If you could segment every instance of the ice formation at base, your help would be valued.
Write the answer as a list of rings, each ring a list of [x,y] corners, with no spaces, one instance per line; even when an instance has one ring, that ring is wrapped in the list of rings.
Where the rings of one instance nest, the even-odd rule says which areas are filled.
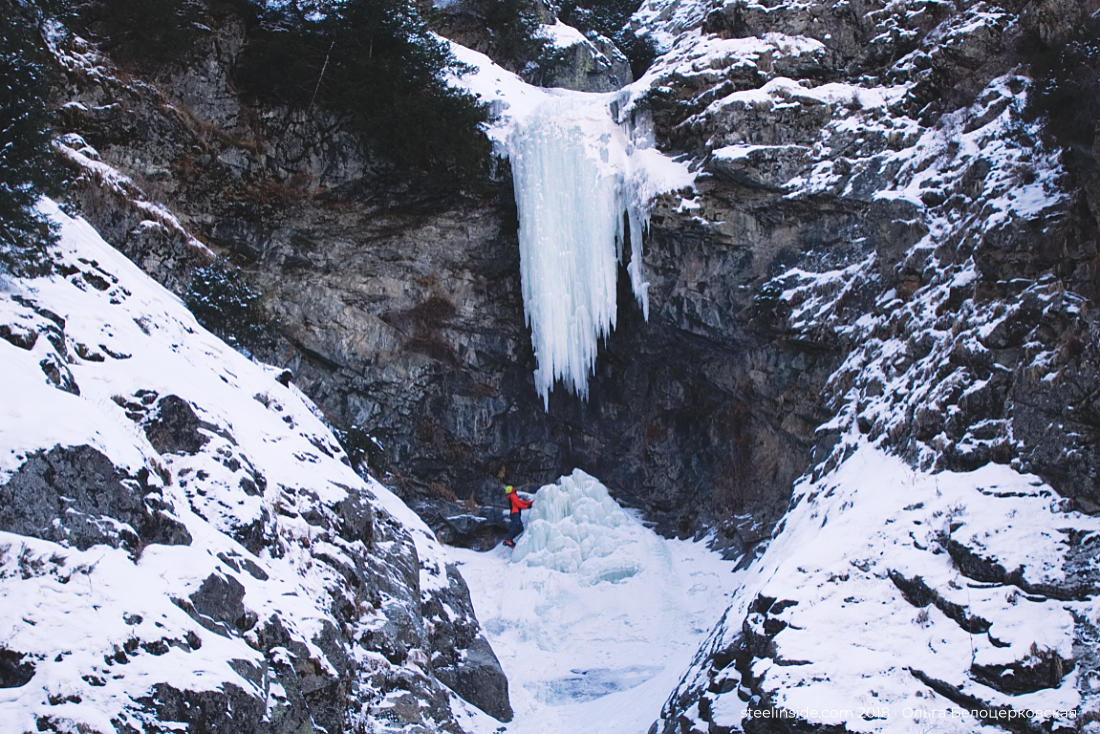
[[[648,300],[641,265],[642,235],[648,221],[643,176],[632,174],[633,146],[629,135],[610,117],[610,95],[561,94],[549,97],[513,129],[507,148],[512,167],[519,222],[522,293],[536,361],[535,385],[546,407],[553,387],[558,380],[574,393],[586,399],[589,375],[593,372],[600,340],[607,337],[616,324],[617,270],[626,256],[625,245],[629,236],[630,253],[627,265],[633,291],[644,314],[648,317]]]
[[[508,734],[594,734],[646,732],[712,626],[730,603],[733,565],[699,542],[661,538],[616,504],[600,481],[579,470],[537,491],[533,507],[524,513],[526,532],[519,537],[515,550],[502,546],[488,552],[450,548],[468,583],[477,615],[506,675],[515,718],[507,727]],[[472,732],[492,732],[498,725],[488,721]]]
[[[643,560],[659,553],[657,537],[615,502],[604,485],[583,471],[576,468],[571,475],[562,477],[558,483],[544,486],[537,492],[533,506],[526,516],[526,530],[517,543],[512,560],[576,575],[590,584],[620,581],[634,576],[643,571]]]

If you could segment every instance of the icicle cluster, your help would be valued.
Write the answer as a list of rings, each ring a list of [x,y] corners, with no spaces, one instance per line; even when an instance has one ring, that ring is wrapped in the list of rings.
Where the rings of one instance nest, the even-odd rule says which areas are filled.
[[[527,527],[511,557],[512,562],[544,567],[575,575],[588,584],[621,581],[643,572],[647,564],[652,565],[660,554],[660,541],[638,521],[618,505],[601,482],[578,468],[569,475],[561,477],[557,483],[541,487],[535,496],[535,504],[526,516]]]
[[[522,294],[536,360],[535,385],[547,408],[550,392],[558,380],[580,397],[587,398],[589,376],[593,373],[600,341],[608,336],[616,324],[616,286],[619,262],[623,259],[627,226],[632,253],[627,267],[633,290],[644,313],[648,318],[648,300],[642,271],[641,243],[648,216],[630,171],[630,138],[610,116],[607,95],[564,95],[550,98],[514,129],[508,146],[519,218]]]

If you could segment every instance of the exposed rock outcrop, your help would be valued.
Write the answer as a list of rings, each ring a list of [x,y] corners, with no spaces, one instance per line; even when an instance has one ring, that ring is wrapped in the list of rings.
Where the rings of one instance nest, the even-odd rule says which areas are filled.
[[[69,448],[57,447],[32,454],[0,488],[0,530],[56,542],[64,542],[82,550],[101,544],[136,552],[146,543],[189,544],[192,538],[181,522],[166,511],[161,482],[145,468],[133,477],[116,468],[108,457],[90,446],[85,445]]]

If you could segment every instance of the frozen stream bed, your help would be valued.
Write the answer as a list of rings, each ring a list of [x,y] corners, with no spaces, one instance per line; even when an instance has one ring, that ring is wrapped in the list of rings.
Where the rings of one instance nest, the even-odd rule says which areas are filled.
[[[733,565],[699,543],[664,539],[647,529],[634,515],[618,506],[597,480],[579,470],[536,492],[534,507],[523,514],[527,530],[513,551],[501,545],[487,553],[453,548],[452,553],[468,583],[477,614],[509,680],[515,719],[504,727],[485,716],[468,723],[477,732],[505,731],[511,734],[645,734],[709,630],[729,605],[734,583]]]

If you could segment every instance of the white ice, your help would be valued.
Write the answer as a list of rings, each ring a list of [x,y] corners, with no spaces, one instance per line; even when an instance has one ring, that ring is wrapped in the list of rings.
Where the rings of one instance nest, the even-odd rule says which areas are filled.
[[[515,126],[508,147],[518,212],[522,294],[536,360],[535,385],[545,404],[557,380],[581,397],[587,397],[587,379],[594,369],[599,342],[608,336],[616,323],[618,266],[624,255],[624,212],[629,220],[631,263],[639,262],[645,211],[631,201],[627,178],[630,140],[610,116],[605,99],[578,95],[564,95],[546,100],[523,124]],[[636,265],[638,276],[631,281],[642,311],[648,310],[647,288]]]
[[[723,614],[733,591],[732,565],[699,543],[662,539],[616,503],[599,481],[579,470],[536,492],[533,508],[524,514],[526,529],[513,552],[503,547],[484,553],[467,550],[452,550],[470,587],[476,612],[509,680],[515,718],[505,729],[510,734],[636,734],[647,730],[712,624]]]
[[[534,381],[546,407],[550,393],[557,383],[586,399],[600,344],[616,326],[617,282],[620,264],[625,264],[631,287],[644,316],[648,318],[648,288],[642,268],[642,243],[653,201],[662,192],[691,186],[694,178],[683,164],[669,159],[656,150],[644,115],[622,113],[634,92],[594,94],[533,87],[474,52],[452,44],[452,51],[474,71],[454,81],[490,104],[496,118],[489,132],[498,152],[511,162],[518,216],[522,295],[536,361]],[[616,109],[624,119],[616,120]]]

